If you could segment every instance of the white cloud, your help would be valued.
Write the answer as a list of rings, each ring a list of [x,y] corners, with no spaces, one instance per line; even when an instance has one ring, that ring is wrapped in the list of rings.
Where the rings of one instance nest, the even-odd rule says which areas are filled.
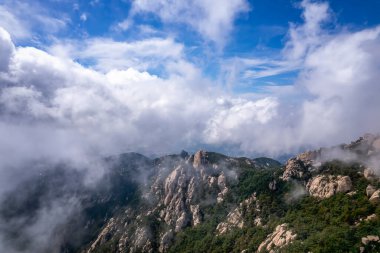
[[[261,74],[276,72],[276,68],[287,68],[286,63],[293,59],[300,64],[301,72],[293,89],[286,89],[286,95],[279,89],[273,89],[268,98],[264,95],[252,97],[230,94],[211,85],[211,81],[202,76],[201,70],[185,59],[183,45],[169,38],[154,38],[131,42],[119,42],[104,38],[89,39],[82,43],[70,41],[52,46],[50,50],[55,56],[34,48],[14,48],[6,32],[2,32],[2,47],[7,49],[1,65],[4,72],[1,76],[3,84],[0,99],[3,114],[10,118],[48,124],[48,129],[61,128],[80,137],[81,148],[90,148],[101,153],[116,153],[125,150],[141,150],[153,152],[165,152],[205,144],[223,145],[236,144],[246,153],[262,152],[273,154],[295,151],[299,146],[324,145],[342,142],[366,131],[375,131],[380,128],[379,122],[374,115],[380,106],[375,96],[379,94],[378,77],[379,28],[369,29],[357,32],[335,32],[331,35],[320,27],[322,21],[329,19],[329,11],[326,4],[311,3],[306,1],[302,5],[305,10],[305,24],[301,26],[291,25],[292,34],[284,52],[285,61],[273,61],[269,65],[267,59],[239,59],[242,64],[262,68]],[[145,71],[163,64],[167,73],[166,78],[153,75]],[[72,58],[82,62],[93,61],[94,70],[69,60]],[[302,41],[307,41],[307,49],[298,47]],[[252,75],[260,76],[260,72]]]
[[[156,1],[138,0],[133,2],[132,16],[133,15],[140,12],[149,12],[159,16],[162,21],[169,23],[185,23],[201,34],[206,39],[215,42],[219,45],[223,46],[227,37],[233,28],[234,21],[239,14],[245,12],[249,11],[249,4],[244,0],[207,0],[185,1],[180,1],[164,0]]]
[[[380,132],[380,121],[376,116],[380,103],[376,95],[380,93],[379,77],[380,27],[350,33],[346,28],[336,28],[331,31],[323,29],[326,23],[333,20],[328,4],[318,2],[302,1],[304,24],[299,25],[291,24],[289,32],[289,39],[281,55],[275,59],[265,58],[235,58],[224,62],[227,83],[232,83],[280,74],[296,70],[301,71],[293,86],[266,88],[267,95],[277,97],[276,115],[261,128],[252,120],[246,123],[251,131],[237,131],[230,134],[231,130],[227,129],[221,123],[210,132],[215,136],[212,140],[220,140],[228,143],[227,139],[240,144],[240,148],[248,153],[258,151],[277,153],[296,152],[298,148],[309,148],[333,145],[351,140],[367,132]]]
[[[149,67],[158,67],[159,65],[163,66],[165,62],[170,61],[177,60],[183,57],[183,45],[174,41],[172,38],[150,38],[138,41],[128,42],[121,42],[106,38],[95,38],[82,41],[74,41],[60,42],[50,47],[49,52],[55,55],[69,58],[84,62],[90,61],[95,69],[105,71],[109,71],[113,69],[126,69],[130,67],[136,68],[141,70],[145,70]]]
[[[258,132],[262,127],[266,127],[269,121],[275,117],[277,113],[278,102],[273,98],[267,98],[254,101],[248,101],[243,99],[231,100],[219,99],[217,102],[220,107],[216,110],[214,115],[207,121],[207,127],[204,132],[205,137],[207,142],[221,144],[219,143],[234,144],[241,144],[244,137],[243,135],[250,135],[254,132]]]
[[[305,34],[313,33],[313,44],[306,50],[302,50],[300,75],[293,87],[271,89],[269,95],[264,94],[252,96],[228,94],[202,75],[202,71],[185,58],[183,45],[169,38],[154,38],[131,42],[118,42],[103,38],[90,39],[81,44],[71,41],[49,48],[55,56],[34,48],[21,48],[11,49],[2,65],[9,71],[2,74],[2,82],[8,84],[2,88],[0,99],[3,114],[9,118],[47,125],[47,135],[54,135],[56,127],[65,129],[64,134],[76,135],[78,148],[95,150],[100,153],[117,153],[126,150],[148,151],[154,153],[164,153],[188,147],[201,146],[205,144],[239,146],[242,152],[249,154],[260,152],[268,154],[277,154],[296,151],[299,147],[326,145],[343,142],[367,131],[377,132],[380,123],[374,115],[380,106],[376,96],[379,92],[378,79],[379,57],[379,28],[369,29],[357,32],[336,31],[331,35],[314,24],[328,18],[328,9],[317,4],[304,2],[305,13],[319,13],[306,18],[303,26],[292,26],[291,30]],[[277,67],[287,68],[282,61],[272,61],[272,65],[267,65],[268,59],[238,59],[242,64],[263,67],[267,72],[276,71]],[[147,72],[151,67],[165,65],[166,77],[153,75]],[[94,62],[95,69],[87,68],[74,62],[70,58]],[[2,43],[8,48],[14,48],[7,34],[2,32]],[[289,43],[296,45],[304,36],[292,36]],[[316,32],[306,32],[307,27]]]
[[[51,35],[60,31],[66,27],[68,21],[63,15],[53,16],[51,12],[47,10],[42,6],[37,3],[31,4],[25,1],[13,0],[15,1],[5,0],[0,3],[0,25],[10,33],[12,37],[18,40],[33,37],[39,32],[43,32],[46,36],[47,34]]]
[[[284,50],[285,59],[293,61],[302,60],[308,52],[313,50],[317,47],[324,42],[326,33],[321,26],[332,18],[329,12],[329,7],[328,3],[322,2],[320,3],[316,2],[312,2],[308,0],[303,0],[300,5],[304,11],[302,17],[304,21],[304,25],[298,26],[292,23],[288,35],[289,39]]]
[[[124,21],[118,23],[115,28],[116,30],[120,30],[123,31],[128,30],[131,26],[133,24],[132,19],[127,19],[123,20]]]
[[[314,98],[304,103],[304,118],[302,128],[302,134],[308,137],[311,142],[317,142],[317,136],[313,136],[312,132],[317,131],[329,138],[338,142],[348,139],[353,135],[361,135],[363,131],[378,132],[380,128],[380,124],[375,115],[380,107],[380,103],[377,95],[380,91],[380,86],[378,81],[380,77],[379,73],[380,61],[378,52],[380,48],[380,27],[369,29],[349,34],[341,34],[331,39],[325,44],[306,57],[305,69],[299,81],[310,93]]]
[[[15,50],[15,48],[11,40],[9,33],[2,28],[0,27],[0,73],[3,72],[8,71],[9,62]]]
[[[30,36],[30,33],[23,23],[11,12],[6,8],[4,6],[0,6],[0,22],[2,26],[3,27],[9,31],[12,31],[12,35],[16,38],[22,38]]]
[[[84,22],[87,21],[88,15],[89,14],[83,13],[80,15],[80,20]]]
[[[332,13],[327,2],[312,2],[308,0],[304,0],[298,6],[303,9],[302,19],[305,23],[298,24],[291,23],[287,36],[287,42],[281,52],[266,58],[241,58],[237,57],[224,63],[224,71],[231,73],[227,75],[236,75],[233,80],[243,81],[281,75],[282,74],[300,70],[304,67],[306,57],[320,46],[325,44],[331,39],[329,34],[322,28],[325,24],[332,20]]]

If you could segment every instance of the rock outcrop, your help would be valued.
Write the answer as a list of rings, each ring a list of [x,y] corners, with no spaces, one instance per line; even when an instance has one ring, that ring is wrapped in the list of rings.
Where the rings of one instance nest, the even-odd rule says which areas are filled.
[[[324,148],[314,151],[310,151],[302,153],[297,156],[290,159],[286,163],[282,178],[286,181],[293,179],[299,180],[305,182],[307,182],[315,171],[319,171],[323,163],[327,161],[338,160],[345,162],[349,162],[356,161],[362,163],[365,168],[363,174],[365,178],[371,181],[380,179],[376,173],[380,168],[377,168],[378,163],[373,163],[374,160],[380,160],[380,135],[365,134],[364,137],[360,137],[358,140],[354,141],[349,144],[345,144],[329,148]]]
[[[375,214],[373,214],[368,216],[363,220],[366,221],[368,221],[366,222],[377,220],[377,215]]]
[[[207,158],[207,152],[206,152],[202,150],[199,151],[194,154],[194,156],[193,167],[198,169],[200,166],[205,165],[206,165],[208,161]]]
[[[312,196],[320,198],[328,198],[339,192],[345,193],[350,191],[352,188],[352,184],[351,180],[349,176],[318,175],[310,180],[307,184],[306,186],[311,196]]]
[[[229,231],[234,228],[243,228],[244,224],[242,213],[240,208],[238,207],[232,211],[229,213],[228,213],[226,221],[219,223],[216,229],[218,235],[222,234],[226,233]]]
[[[376,190],[371,196],[369,199],[370,202],[376,204],[380,203],[380,190]]]
[[[159,248],[159,252],[166,252],[168,250],[172,243],[174,238],[174,235],[173,230],[170,229],[170,230],[165,233],[165,234],[161,236],[160,244]]]
[[[365,237],[363,237],[361,238],[361,242],[363,246],[361,247],[360,248],[359,252],[362,253],[368,252],[365,247],[368,247],[368,245],[372,245],[373,246],[375,244],[379,244],[380,242],[379,236],[375,235],[369,235]],[[372,252],[376,252],[374,251],[369,251]]]
[[[279,249],[287,245],[297,238],[297,234],[292,233],[292,231],[288,229],[288,225],[286,224],[281,224],[276,227],[274,232],[268,235],[265,241],[262,242],[259,246],[257,252],[263,252],[264,250],[271,253],[278,252],[278,248]]]
[[[368,197],[370,198],[377,189],[372,185],[371,184],[367,186],[366,189],[366,193],[367,197]]]
[[[370,243],[371,242],[379,242],[379,236],[375,235],[369,235],[365,237],[364,237],[361,239],[362,243],[362,244],[366,245]]]
[[[256,193],[254,193],[254,194],[239,204],[239,206],[235,208],[235,209],[228,213],[226,220],[223,222],[219,223],[216,229],[217,234],[220,235],[226,233],[231,230],[237,228],[241,228],[245,225],[244,220],[243,213],[245,213],[248,209],[253,208],[255,209],[255,213],[259,213],[260,212],[260,208],[258,202],[257,203]],[[260,226],[261,226],[261,220],[259,216],[258,215],[255,219],[255,224],[253,225]]]
[[[365,168],[363,174],[366,179],[370,181],[374,181],[377,180],[378,177],[376,176],[375,171],[371,168]]]
[[[99,245],[103,244],[108,241],[108,237],[115,231],[116,227],[116,223],[114,218],[111,218],[107,224],[102,230],[99,234],[96,239],[91,245],[87,253],[91,253],[95,251],[95,250]]]
[[[158,177],[152,187],[158,190],[163,183],[163,192],[156,191],[156,199],[162,199],[161,204],[162,208],[160,212],[160,216],[169,226],[173,227],[175,232],[177,232],[188,226],[196,226],[202,222],[202,211],[199,203],[202,196],[208,195],[209,200],[212,203],[218,202],[219,203],[223,201],[225,196],[228,192],[228,181],[222,169],[218,165],[210,166],[207,152],[203,151],[199,151],[195,153],[192,164],[188,161],[183,163],[178,166],[168,175],[166,179]]]
[[[139,251],[148,252],[155,251],[166,252],[172,244],[175,234],[181,231],[186,227],[197,226],[203,222],[203,209],[205,206],[223,202],[226,196],[229,192],[229,181],[235,173],[226,168],[234,167],[230,164],[236,164],[236,160],[228,157],[219,155],[214,155],[214,160],[220,160],[221,165],[214,162],[210,162],[208,152],[204,151],[198,151],[193,156],[189,156],[186,152],[182,152],[178,157],[168,157],[155,161],[156,176],[152,178],[152,182],[149,188],[145,189],[144,197],[147,201],[143,210],[137,210],[134,214],[130,213],[126,214],[118,220],[110,220],[93,244],[88,252],[91,253],[93,249],[102,245],[110,238],[118,238],[119,245],[118,252],[137,252]],[[229,215],[227,219],[231,226],[241,227],[243,224],[241,213],[242,207],[238,207],[239,210]],[[154,220],[157,222],[165,223],[165,229],[160,231],[156,236],[149,226],[144,225],[144,220]],[[254,199],[247,199],[241,206],[250,204]],[[153,240],[155,240],[158,247],[153,245]],[[246,159],[251,161],[252,167],[256,165],[250,160]],[[154,235],[159,238],[151,239]]]
[[[284,181],[288,181],[291,179],[303,180],[307,180],[310,176],[310,170],[314,167],[312,166],[317,166],[319,165],[317,161],[317,160],[319,156],[319,152],[317,151],[310,151],[301,154],[295,157],[288,160],[286,164],[284,172],[282,177]]]

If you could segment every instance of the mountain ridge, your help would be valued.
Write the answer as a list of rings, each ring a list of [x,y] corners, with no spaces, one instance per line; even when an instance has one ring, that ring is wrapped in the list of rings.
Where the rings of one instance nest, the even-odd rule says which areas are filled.
[[[218,153],[201,150],[193,154],[182,151],[181,153],[152,158],[132,152],[104,158],[106,169],[101,179],[90,187],[84,185],[85,172],[60,167],[46,170],[43,175],[24,183],[25,190],[11,191],[0,207],[0,233],[6,237],[16,252],[79,252],[83,253],[120,252],[379,252],[380,183],[379,179],[380,135],[366,135],[351,143],[305,152],[291,158],[284,165],[270,158],[261,157],[253,159],[242,157],[231,157]],[[63,208],[73,208],[62,224],[55,225],[51,242],[37,247],[33,244],[34,236],[26,232],[39,216],[40,210],[55,204],[58,198],[63,204]],[[70,205],[75,195],[75,209]]]

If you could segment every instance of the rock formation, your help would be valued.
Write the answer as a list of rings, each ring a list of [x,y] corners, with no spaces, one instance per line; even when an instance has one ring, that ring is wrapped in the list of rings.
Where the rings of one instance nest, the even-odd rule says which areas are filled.
[[[292,231],[288,229],[288,225],[286,224],[281,224],[276,227],[273,233],[269,234],[266,239],[266,240],[261,243],[258,248],[257,252],[263,252],[263,250],[265,250],[271,253],[277,252],[278,250],[279,249],[287,245],[297,238],[297,234],[292,233]]]
[[[347,176],[332,176],[320,175],[313,178],[308,182],[306,186],[310,194],[311,195],[315,197],[322,198],[327,198],[332,196],[337,193],[341,192],[344,193],[349,192],[352,188],[352,184],[351,179]]]
[[[376,204],[380,203],[380,190],[376,190],[371,196],[369,199],[369,201],[375,204]]]
[[[244,224],[244,220],[243,213],[247,211],[249,209],[253,207],[258,214],[260,212],[260,208],[258,202],[257,203],[256,193],[254,193],[254,194],[239,204],[240,205],[230,212],[228,214],[225,221],[218,224],[217,228],[216,229],[217,234],[223,234],[235,228],[243,228]],[[262,225],[261,220],[259,216],[258,215],[255,219],[255,225],[260,226]]]

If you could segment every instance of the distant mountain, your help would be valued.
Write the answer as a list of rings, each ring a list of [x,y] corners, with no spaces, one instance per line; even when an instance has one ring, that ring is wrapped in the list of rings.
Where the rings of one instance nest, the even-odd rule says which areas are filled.
[[[0,206],[0,231],[21,252],[28,252],[28,234],[22,230],[36,217],[43,200],[74,196],[78,199],[80,208],[54,231],[56,240],[49,246],[41,248],[39,252],[85,252],[89,253],[106,252],[380,252],[380,182],[377,174],[380,170],[380,136],[366,135],[350,144],[306,152],[289,159],[284,165],[272,159],[263,157],[254,159],[242,157],[235,158],[212,152],[202,151],[190,155],[186,152],[150,159],[138,153],[128,153],[104,159],[108,169],[103,178],[94,185],[86,187],[83,173],[63,167],[48,170],[41,175],[26,182],[21,190],[9,193]]]

